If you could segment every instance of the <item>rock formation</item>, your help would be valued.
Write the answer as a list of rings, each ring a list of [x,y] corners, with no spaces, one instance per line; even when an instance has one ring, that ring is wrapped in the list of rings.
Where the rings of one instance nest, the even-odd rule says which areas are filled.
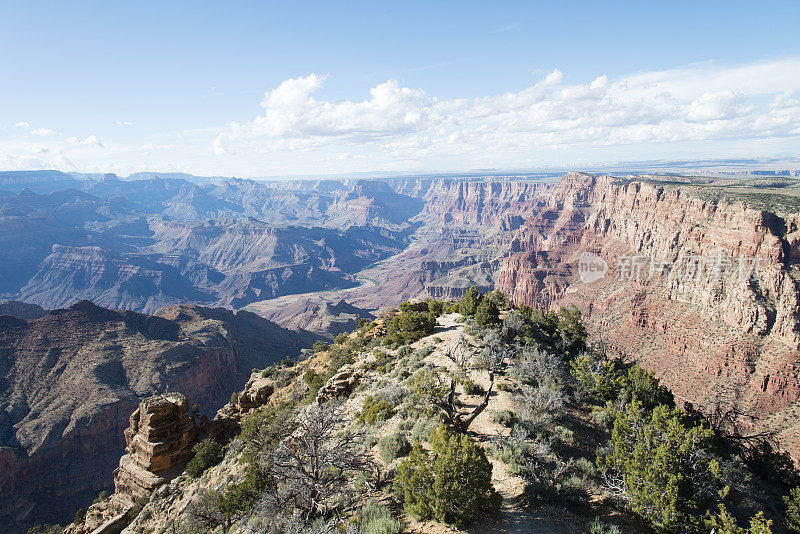
[[[182,473],[187,461],[192,458],[192,447],[197,441],[200,429],[189,416],[187,399],[179,392],[150,397],[141,401],[138,408],[130,415],[130,426],[123,431],[127,445],[126,452],[119,461],[119,466],[114,472],[114,492],[109,498],[100,500],[88,508],[83,523],[71,523],[64,534],[119,534],[129,522],[129,511],[140,501],[148,499],[152,492]]]
[[[226,305],[240,307],[255,301],[298,292],[351,287],[358,284],[351,273],[403,249],[410,218],[419,212],[424,201],[394,192],[385,182],[363,181],[310,191],[298,184],[291,189],[245,180],[233,180],[201,186],[183,179],[151,177],[141,180],[125,181],[109,178],[76,182],[79,189],[55,190],[41,195],[26,189],[17,193],[0,195],[0,245],[6,253],[0,259],[0,296],[37,304],[49,309],[68,306],[83,298],[107,307],[151,313],[163,306],[183,304]]]
[[[316,397],[316,402],[321,403],[327,400],[350,391],[357,386],[361,378],[361,370],[351,365],[348,365],[343,367],[322,386],[319,390]]]
[[[122,456],[119,467],[114,473],[115,494],[133,501],[148,495],[157,487],[167,482],[182,471],[185,464],[192,456],[192,447],[197,441],[198,427],[189,417],[187,400],[181,393],[170,393],[144,399],[130,417],[130,425],[124,432],[126,443],[126,454]]]

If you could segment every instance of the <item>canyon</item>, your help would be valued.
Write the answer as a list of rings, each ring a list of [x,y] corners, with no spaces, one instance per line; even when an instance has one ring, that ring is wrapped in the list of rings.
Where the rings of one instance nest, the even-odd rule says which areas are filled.
[[[54,518],[35,504],[45,489],[82,476],[89,482],[59,502],[82,502],[108,484],[124,447],[123,428],[143,397],[178,390],[210,414],[248,379],[252,368],[300,354],[301,348],[352,329],[360,318],[373,319],[384,309],[411,298],[458,299],[472,286],[503,291],[514,303],[542,309],[575,305],[582,313],[594,344],[611,356],[637,362],[654,372],[682,403],[710,413],[721,408],[737,411],[744,434],[769,431],[795,459],[800,458],[800,242],[798,184],[794,179],[570,173],[560,179],[544,176],[403,177],[380,180],[319,180],[275,182],[148,175],[125,181],[111,176],[67,182],[61,175],[23,183],[15,176],[0,197],[0,242],[8,252],[0,256],[0,293],[35,306],[13,303],[1,308],[0,420],[3,466],[15,473],[35,472],[57,457],[69,459],[67,469],[35,475],[19,501],[3,501],[14,517]],[[54,384],[80,384],[81,395],[65,404]],[[221,325],[243,324],[236,335],[221,334]],[[126,363],[131,354],[149,354],[140,364]],[[91,474],[89,466],[101,464],[105,478]],[[599,266],[598,276],[586,277],[588,263]],[[198,304],[244,311],[201,308]]]
[[[142,398],[170,391],[179,391],[211,417],[248,378],[252,370],[301,354],[302,350],[311,346],[318,336],[290,331],[249,312],[191,306],[164,307],[152,315],[106,309],[84,300],[64,309],[58,309],[36,319],[21,319],[7,314],[0,317],[0,502],[2,531],[15,531],[34,522],[63,521],[65,510],[74,510],[92,500],[100,491],[111,489],[113,471],[125,447],[124,430],[132,413]]]

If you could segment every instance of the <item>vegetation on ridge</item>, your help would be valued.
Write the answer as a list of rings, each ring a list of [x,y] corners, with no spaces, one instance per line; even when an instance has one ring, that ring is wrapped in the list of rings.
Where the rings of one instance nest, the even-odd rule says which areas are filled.
[[[587,524],[586,532],[758,533],[800,531],[800,482],[792,466],[765,439],[737,440],[690,407],[681,409],[653,374],[636,365],[612,359],[591,346],[578,310],[539,311],[524,307],[513,309],[498,291],[483,295],[472,287],[460,302],[423,301],[404,304],[326,345],[319,345],[311,359],[266,369],[261,375],[275,380],[275,392],[268,403],[244,416],[239,434],[216,455],[215,442],[202,441],[186,473],[198,478],[198,488],[177,531],[394,533],[401,532],[411,521],[438,521],[462,528],[507,513],[501,492],[493,484],[492,457],[496,476],[518,477],[523,488],[521,498],[528,507],[554,507]],[[345,367],[363,373],[360,382],[334,390],[329,385]],[[222,475],[235,466],[236,476]]]

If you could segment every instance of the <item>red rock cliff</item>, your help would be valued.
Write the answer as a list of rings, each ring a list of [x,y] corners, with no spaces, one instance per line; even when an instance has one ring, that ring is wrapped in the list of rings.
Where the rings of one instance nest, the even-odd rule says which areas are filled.
[[[571,172],[553,192],[546,208],[527,220],[515,236],[514,253],[504,261],[496,276],[496,287],[512,295],[515,302],[546,306],[576,304],[586,313],[591,328],[624,355],[637,359],[657,373],[680,398],[703,407],[721,395],[739,396],[741,402],[779,432],[784,445],[797,455],[800,451],[793,422],[780,422],[784,411],[797,401],[800,390],[800,308],[796,264],[799,254],[796,216],[785,216],[721,200],[705,200],[674,186]],[[606,277],[588,284],[580,281],[578,259],[584,251],[600,257],[610,267]]]

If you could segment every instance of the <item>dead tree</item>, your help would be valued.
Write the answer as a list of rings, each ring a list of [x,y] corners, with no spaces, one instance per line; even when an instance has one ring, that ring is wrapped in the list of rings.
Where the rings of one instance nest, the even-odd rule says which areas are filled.
[[[481,403],[468,414],[462,412],[455,406],[455,391],[456,381],[451,378],[449,391],[446,397],[439,399],[436,403],[444,415],[448,424],[455,430],[459,432],[466,433],[470,425],[474,420],[488,405],[494,382],[494,375],[490,373],[490,384]]]
[[[454,345],[445,351],[446,356],[457,365],[459,372],[459,378],[462,380],[466,378],[466,374],[469,368],[469,362],[473,355],[469,348],[469,344],[463,334],[461,334]]]
[[[507,359],[514,354],[514,348],[503,345],[494,345],[484,348],[479,358],[479,367],[488,371],[490,384],[481,402],[470,412],[462,412],[456,404],[456,397],[455,393],[456,385],[466,377],[467,365],[471,357],[466,346],[466,341],[459,340],[456,346],[461,349],[448,351],[448,355],[459,367],[459,375],[455,377],[449,376],[449,384],[441,377],[437,371],[432,370],[421,375],[415,386],[419,393],[435,406],[441,410],[447,424],[455,430],[463,433],[467,432],[470,425],[487,407],[492,393],[496,375],[503,370]]]
[[[305,521],[309,522],[318,517],[329,517],[338,513],[358,491],[353,484],[357,474],[367,471],[371,465],[360,438],[356,433],[348,431],[340,432],[344,422],[338,406],[311,406],[301,417],[298,428],[291,436],[280,443],[271,456],[267,469],[277,482],[277,493],[275,497],[280,504],[277,508],[292,509],[301,514]]]
[[[742,398],[742,390],[734,387],[716,384],[710,399],[702,405],[700,412],[705,416],[713,430],[726,438],[746,446],[753,445],[757,446],[762,442],[773,442],[776,432],[772,430],[750,431],[761,419],[752,407],[745,407]]]

